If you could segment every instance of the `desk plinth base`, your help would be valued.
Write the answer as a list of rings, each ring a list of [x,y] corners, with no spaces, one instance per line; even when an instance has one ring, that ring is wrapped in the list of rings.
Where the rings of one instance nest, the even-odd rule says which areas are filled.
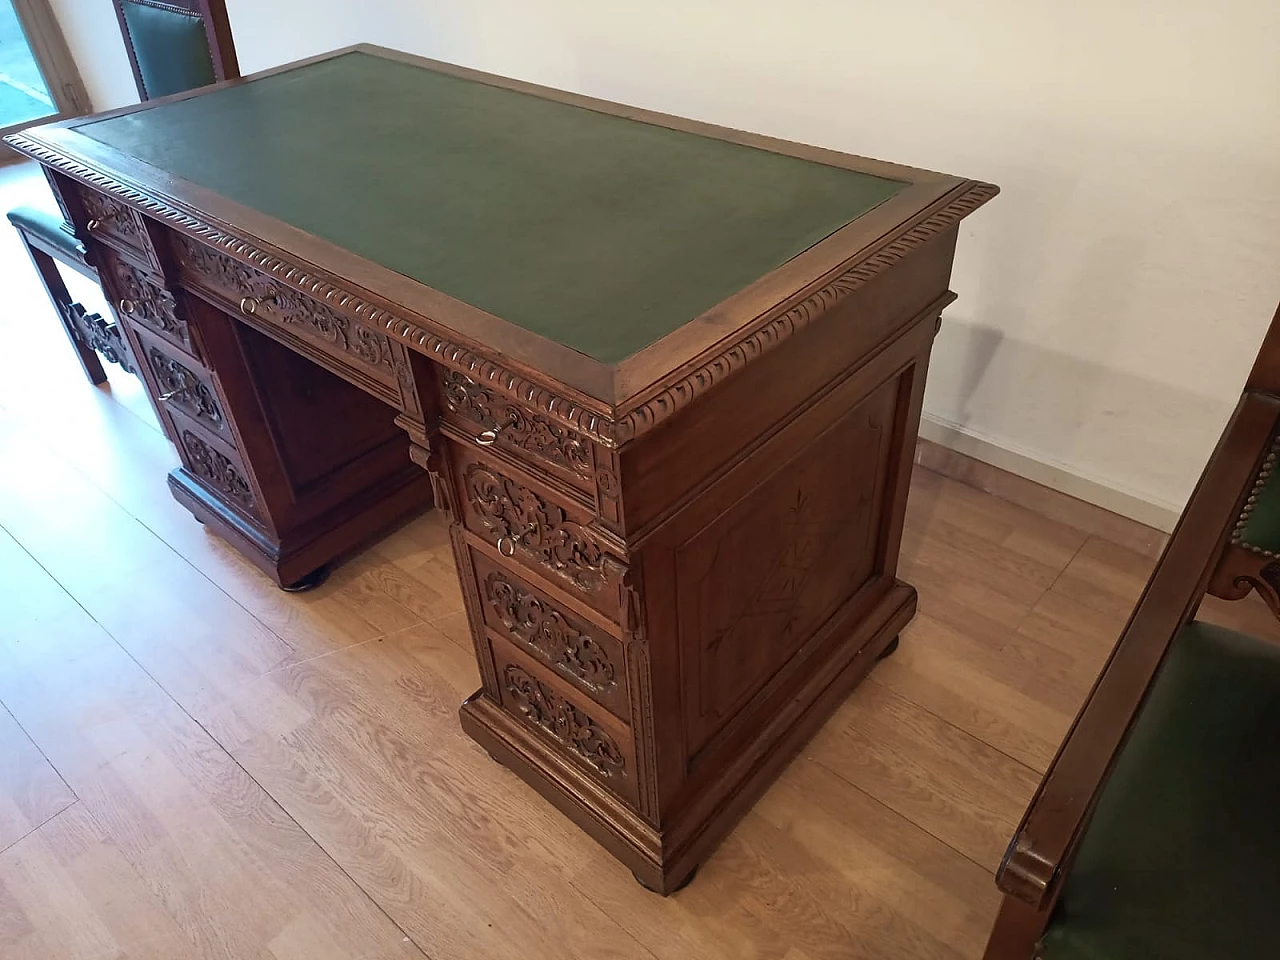
[[[316,571],[409,520],[433,504],[429,477],[414,466],[361,493],[311,524],[304,525],[276,539],[248,522],[207,490],[201,482],[179,466],[167,476],[172,495],[202,523],[223,538],[282,588],[288,588],[311,577]]]
[[[651,824],[502,709],[480,689],[460,707],[461,727],[495,758],[541,794],[632,871],[643,886],[665,896],[679,890],[789,762],[892,645],[914,615],[917,605],[915,589],[899,580],[869,613],[855,607],[822,628],[834,642],[821,645],[826,651],[781,710],[761,722],[751,746],[707,788],[675,810],[661,829]]]

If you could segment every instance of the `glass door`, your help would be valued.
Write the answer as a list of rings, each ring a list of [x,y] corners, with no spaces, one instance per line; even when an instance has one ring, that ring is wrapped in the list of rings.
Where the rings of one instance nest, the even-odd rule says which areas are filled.
[[[46,0],[0,0],[0,135],[35,123],[83,113],[88,110],[88,102],[60,30]]]

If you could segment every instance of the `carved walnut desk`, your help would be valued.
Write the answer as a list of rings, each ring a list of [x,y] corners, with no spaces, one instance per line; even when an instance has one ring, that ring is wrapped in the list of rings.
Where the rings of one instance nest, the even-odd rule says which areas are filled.
[[[179,501],[287,585],[433,501],[447,515],[484,686],[461,707],[465,730],[660,892],[678,888],[912,617],[916,594],[894,575],[930,347],[944,306],[960,220],[997,192],[987,184],[805,147],[563,93],[369,47],[357,47],[190,94],[15,135],[8,142],[41,163],[98,269],[181,464],[169,480]]]

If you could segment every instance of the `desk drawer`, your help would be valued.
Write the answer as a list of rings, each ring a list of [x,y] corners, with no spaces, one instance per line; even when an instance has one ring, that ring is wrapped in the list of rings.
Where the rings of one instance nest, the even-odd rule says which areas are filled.
[[[500,466],[456,442],[449,442],[461,522],[469,530],[496,548],[498,554],[581,598],[615,622],[621,622],[619,579],[625,569],[624,561],[609,552],[601,538],[589,528],[590,518],[585,510],[558,498],[546,487],[508,467]]]
[[[478,446],[494,446],[538,471],[542,471],[576,488],[591,498],[595,491],[595,446],[589,439],[543,415],[490,391],[461,372],[440,368],[439,384],[442,418]]]
[[[504,640],[490,636],[489,643],[498,681],[501,707],[526,726],[552,742],[558,750],[606,787],[635,806],[638,802],[638,780],[633,735],[628,726],[568,688],[557,676]]]
[[[158,261],[142,216],[127,204],[122,201],[76,182],[72,187],[83,216],[83,235],[158,268]]]
[[[225,403],[210,372],[199,364],[151,334],[138,330],[137,335],[142,348],[143,357],[155,385],[157,402],[168,411],[179,410],[209,432],[218,436],[225,442],[234,446],[234,439],[225,411]]]
[[[467,545],[486,629],[541,661],[575,689],[621,718],[629,717],[627,675],[622,642],[586,617],[577,615],[523,578],[474,546]]]
[[[100,275],[118,313],[126,317],[135,325],[143,327],[199,360],[204,356],[198,342],[185,316],[185,311],[176,294],[165,288],[162,280],[136,266],[114,253],[104,251],[100,256]]]
[[[180,264],[184,284],[201,292],[228,313],[401,410],[418,409],[405,346],[359,319],[286,285],[278,279],[241,262],[228,255],[182,235],[174,235],[174,250]]]
[[[248,470],[235,448],[207,432],[180,411],[170,411],[176,442],[185,468],[207,488],[234,507],[239,514],[247,513],[260,520],[257,500]]]

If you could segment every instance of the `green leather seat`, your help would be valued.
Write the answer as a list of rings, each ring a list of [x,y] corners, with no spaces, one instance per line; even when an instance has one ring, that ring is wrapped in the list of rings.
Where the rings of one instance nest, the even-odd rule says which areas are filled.
[[[1248,960],[1280,955],[1280,750],[1280,647],[1212,625],[1193,623],[1179,632],[1100,796],[1038,956],[1046,960]]]
[[[121,8],[147,97],[158,98],[214,83],[216,78],[204,22],[198,14],[167,5],[131,0],[123,0]]]
[[[41,238],[62,255],[63,259],[83,262],[86,254],[85,247],[75,236],[70,225],[60,216],[32,207],[19,207],[8,212],[7,217],[15,227],[24,232]]]

